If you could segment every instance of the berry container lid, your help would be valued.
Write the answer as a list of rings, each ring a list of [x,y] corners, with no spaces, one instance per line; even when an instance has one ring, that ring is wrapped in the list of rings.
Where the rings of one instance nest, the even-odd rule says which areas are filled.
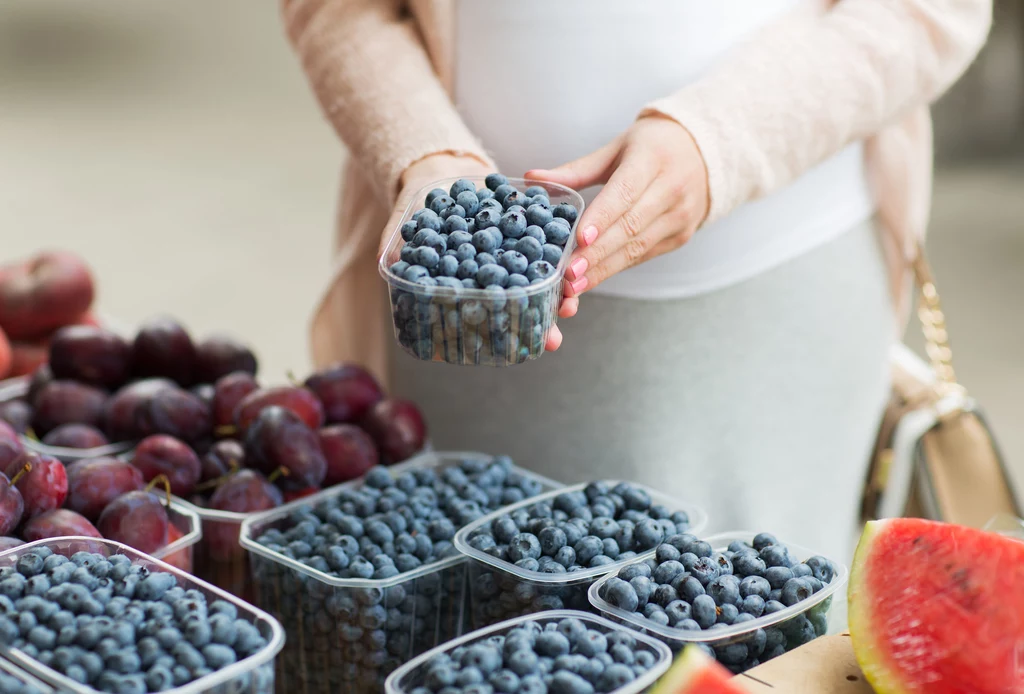
[[[267,641],[267,645],[254,654],[184,685],[167,691],[173,694],[198,694],[215,691],[222,685],[229,685],[224,691],[249,692],[256,694],[270,694],[273,690],[274,659],[284,646],[285,637],[283,628],[278,621],[268,614],[228,593],[200,580],[172,565],[111,540],[71,536],[31,542],[0,553],[0,566],[12,566],[23,556],[36,548],[45,547],[56,553],[67,556],[77,551],[88,551],[109,556],[117,554],[129,557],[132,561],[173,575],[184,590],[196,589],[209,599],[227,601],[237,609],[239,617],[253,624]],[[97,690],[72,680],[15,648],[5,650],[5,657],[32,675],[50,684],[58,691],[79,694],[94,694]],[[257,686],[256,680],[262,675],[264,681]],[[249,679],[252,684],[246,684],[244,679]]]
[[[464,527],[456,533],[453,544],[463,554],[502,571],[533,583],[562,585],[579,583],[612,573],[630,563],[643,560],[654,555],[654,548],[641,553],[636,557],[568,573],[558,574],[527,570],[470,546],[469,542],[470,536],[474,531],[504,515],[547,501],[561,494],[585,490],[590,481],[556,489],[506,507],[485,516]],[[707,525],[708,517],[705,511],[698,506],[684,503],[641,484],[629,482],[635,487],[647,493],[654,504],[664,505],[671,511],[684,511],[690,518],[690,528],[686,531],[693,534],[700,533]],[[612,485],[620,484],[622,480],[602,480]]]
[[[513,618],[475,631],[441,645],[420,655],[393,672],[385,681],[385,694],[407,694],[414,688],[413,681],[417,670],[437,655],[448,652],[460,646],[505,633],[522,624],[529,622],[545,623],[570,618],[579,619],[589,627],[598,629],[605,633],[623,631],[623,627],[603,617],[573,610],[551,610]],[[642,675],[625,687],[613,690],[613,694],[638,694],[654,684],[656,680],[668,670],[672,662],[672,653],[664,643],[645,634],[632,633],[638,643],[637,649],[653,653],[656,658],[654,665]]]
[[[591,586],[588,593],[590,603],[601,612],[633,627],[666,640],[679,643],[712,643],[731,640],[757,630],[776,625],[801,614],[830,598],[846,584],[849,574],[848,567],[827,556],[832,561],[837,571],[832,581],[810,597],[778,612],[736,625],[730,625],[720,629],[695,631],[662,626],[636,614],[621,609],[609,603],[598,594],[602,586],[615,576],[615,572],[603,577]],[[725,551],[729,543],[736,541],[751,542],[757,533],[745,531],[732,531],[701,538],[711,544],[715,552]],[[815,555],[826,556],[791,543],[782,542],[801,562]],[[646,558],[638,558],[622,565],[639,563]]]
[[[50,686],[16,666],[15,664],[5,659],[6,655],[0,652],[0,677],[8,678],[12,678],[17,681],[21,688],[16,690],[22,694],[51,694],[54,690]],[[1,691],[7,691],[5,688]]]
[[[362,478],[328,488],[310,496],[300,498],[276,508],[247,517],[241,524],[240,543],[246,550],[331,586],[359,588],[386,588],[452,567],[466,560],[464,555],[458,554],[423,565],[410,572],[401,573],[386,579],[341,578],[333,576],[271,550],[257,542],[256,538],[265,530],[284,520],[296,509],[317,504],[335,497],[348,489],[357,488],[364,483]],[[442,469],[455,465],[464,460],[490,460],[495,457],[483,453],[462,452],[428,452],[387,469],[397,474],[411,470],[427,468]],[[523,476],[534,480],[547,490],[558,491],[561,487],[560,483],[513,465],[513,470]],[[530,497],[535,500],[546,494]]]

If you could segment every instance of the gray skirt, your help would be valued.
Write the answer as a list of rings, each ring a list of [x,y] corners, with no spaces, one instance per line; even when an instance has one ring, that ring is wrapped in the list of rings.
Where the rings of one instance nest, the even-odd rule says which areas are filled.
[[[876,225],[869,221],[798,258],[743,283],[691,299],[644,301],[586,294],[576,317],[559,322],[565,339],[560,350],[523,365],[505,368],[471,367],[422,362],[393,347],[391,380],[393,392],[423,405],[435,448],[510,454],[518,464],[568,483],[601,478],[635,480],[706,509],[713,530],[763,530],[844,561],[850,559],[859,499],[871,447],[890,386],[887,355],[893,339],[894,318]]]

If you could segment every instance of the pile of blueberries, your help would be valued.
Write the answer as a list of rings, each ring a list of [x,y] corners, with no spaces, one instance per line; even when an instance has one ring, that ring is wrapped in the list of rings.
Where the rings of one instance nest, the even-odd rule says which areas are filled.
[[[201,591],[182,589],[173,574],[146,568],[123,555],[105,556],[84,551],[73,554],[70,559],[45,547],[38,547],[21,555],[13,565],[0,569],[0,645],[12,647],[74,681],[104,692],[127,694],[165,691],[187,684],[259,652],[268,643],[255,625],[240,617],[234,604],[219,600],[209,603]],[[243,690],[269,694],[273,689],[273,662],[245,675],[246,682],[233,680],[209,691]]]
[[[521,192],[499,173],[487,175],[484,188],[478,190],[473,182],[462,178],[447,191],[435,188],[426,197],[425,206],[400,228],[404,243],[399,260],[389,266],[390,274],[419,285],[414,292],[393,288],[391,297],[396,334],[402,347],[420,359],[473,364],[513,364],[535,357],[543,351],[545,335],[552,322],[561,287],[556,283],[550,291],[528,292],[527,288],[553,278],[570,239],[579,210],[568,202],[552,205],[545,187],[535,185]],[[467,297],[466,290],[484,290],[484,296]]]
[[[30,682],[25,678],[0,668],[0,693],[5,694],[42,694],[42,690],[34,684]]]
[[[569,574],[633,559],[640,553],[654,549],[668,537],[689,530],[690,520],[685,511],[674,511],[653,502],[647,491],[633,484],[596,481],[579,490],[562,492],[548,502],[539,502],[501,516],[470,531],[465,539],[468,545],[493,557],[493,565],[510,564],[523,571],[547,574]],[[588,578],[574,581],[570,576],[555,584],[519,579],[508,570],[497,571],[486,564],[476,561],[471,568],[471,587],[473,626],[479,628],[516,616],[549,609],[590,609],[587,598]]]
[[[614,692],[628,685],[652,668],[658,661],[658,653],[625,630],[608,630],[575,617],[556,619],[538,615],[536,619],[522,623],[506,632],[474,643],[462,645],[432,658],[400,685],[411,694],[586,694]]]
[[[288,669],[310,691],[381,692],[384,678],[405,660],[461,633],[465,574],[464,564],[404,579],[402,575],[458,554],[452,543],[456,530],[492,511],[546,491],[538,481],[519,472],[507,456],[486,459],[466,459],[443,469],[422,467],[397,473],[380,465],[370,470],[359,487],[343,489],[329,499],[297,509],[285,521],[259,533],[255,540],[280,557],[278,561],[251,554],[259,604],[280,618],[288,634],[284,659],[296,666]],[[286,566],[287,560],[293,560],[327,576],[317,579]]]
[[[735,541],[723,552],[715,552],[710,544],[687,534],[674,535],[657,547],[655,558],[625,566],[599,587],[599,596],[610,604],[660,626],[682,631],[714,631],[776,613],[810,598],[836,577],[836,566],[829,560],[818,555],[799,563],[792,558],[787,548],[769,533],[760,533],[749,543]],[[718,642],[699,644],[734,672],[742,672],[826,633],[830,598],[785,621]]]

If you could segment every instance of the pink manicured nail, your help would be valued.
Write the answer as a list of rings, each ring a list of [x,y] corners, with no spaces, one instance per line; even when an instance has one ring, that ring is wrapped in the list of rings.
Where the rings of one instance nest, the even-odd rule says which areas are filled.
[[[573,278],[577,279],[582,278],[588,268],[588,263],[586,259],[581,257],[573,261],[570,266]]]
[[[588,284],[588,281],[586,277],[581,277],[581,278],[569,284],[575,294],[578,295],[584,291]]]
[[[597,237],[598,236],[598,232],[597,228],[593,226],[590,226],[583,230],[583,239],[584,245],[588,246],[592,244]]]

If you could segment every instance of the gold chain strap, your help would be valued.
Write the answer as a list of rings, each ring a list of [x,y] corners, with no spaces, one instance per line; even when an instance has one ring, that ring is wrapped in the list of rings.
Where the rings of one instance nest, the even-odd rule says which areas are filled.
[[[923,246],[918,242],[913,267],[915,279],[920,290],[920,298],[918,308],[918,316],[921,321],[927,355],[937,376],[939,394],[944,396],[954,392],[962,393],[964,389],[957,381],[955,372],[952,365],[952,352],[940,299],[931,269],[924,253]]]

